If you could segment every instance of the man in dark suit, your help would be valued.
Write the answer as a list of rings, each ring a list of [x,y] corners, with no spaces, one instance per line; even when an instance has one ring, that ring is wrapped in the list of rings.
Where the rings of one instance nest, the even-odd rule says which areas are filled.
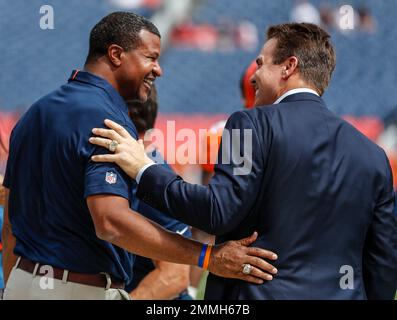
[[[208,186],[191,185],[185,182],[176,175],[145,159],[139,144],[116,124],[105,121],[113,130],[97,129],[96,134],[115,140],[119,143],[115,154],[96,156],[94,161],[115,161],[139,183],[138,197],[160,210],[169,212],[178,219],[217,236],[217,242],[244,236],[257,229],[260,233],[255,245],[277,251],[279,258],[275,265],[279,270],[273,281],[258,286],[231,279],[223,279],[211,274],[207,280],[206,299],[393,299],[396,290],[397,276],[397,220],[393,213],[394,201],[391,170],[384,151],[347,123],[329,111],[321,97],[329,83],[335,64],[335,54],[328,34],[316,25],[293,23],[269,27],[266,41],[257,59],[257,70],[251,79],[256,91],[255,105],[260,107],[235,113],[229,118],[224,132],[240,129],[237,140],[224,133],[214,176]],[[91,141],[106,147],[109,143],[109,139],[95,138]],[[244,264],[241,271],[248,273],[254,270]]]

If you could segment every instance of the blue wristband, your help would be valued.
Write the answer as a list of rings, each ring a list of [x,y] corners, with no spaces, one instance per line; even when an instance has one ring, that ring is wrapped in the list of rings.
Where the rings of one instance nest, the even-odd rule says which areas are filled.
[[[205,256],[207,249],[208,245],[207,244],[203,244],[203,245],[200,255],[198,263],[198,265],[201,269],[203,267]]]

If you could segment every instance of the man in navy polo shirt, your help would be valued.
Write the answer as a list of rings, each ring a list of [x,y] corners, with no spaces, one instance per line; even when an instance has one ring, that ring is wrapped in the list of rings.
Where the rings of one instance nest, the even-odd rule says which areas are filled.
[[[160,55],[160,34],[152,23],[133,13],[116,12],[105,17],[92,30],[90,36],[90,47],[84,71],[73,70],[68,83],[34,103],[16,125],[11,136],[9,157],[5,176],[6,198],[4,228],[5,299],[129,299],[128,294],[124,290],[124,284],[130,282],[133,259],[131,252],[156,259],[185,264],[196,264],[203,251],[202,244],[165,230],[130,209],[131,197],[135,183],[115,164],[100,164],[89,161],[92,155],[104,153],[106,149],[93,146],[88,142],[92,128],[103,125],[103,119],[108,118],[120,123],[133,137],[137,138],[137,131],[128,116],[125,100],[130,99],[146,100],[154,80],[163,73],[157,60]],[[209,252],[209,270],[215,274],[260,283],[269,276],[263,270],[272,270],[271,265],[256,257],[272,258],[272,252],[246,247],[256,239],[255,234],[249,238],[216,246]],[[244,275],[240,270],[243,263],[253,264],[255,270],[249,275]]]

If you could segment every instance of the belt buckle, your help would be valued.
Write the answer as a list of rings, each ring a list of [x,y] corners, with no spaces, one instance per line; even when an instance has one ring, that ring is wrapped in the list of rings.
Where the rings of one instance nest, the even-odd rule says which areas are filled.
[[[107,283],[105,289],[105,290],[109,290],[111,287],[112,283],[111,278],[109,274],[105,272],[103,272],[99,273],[105,275]]]

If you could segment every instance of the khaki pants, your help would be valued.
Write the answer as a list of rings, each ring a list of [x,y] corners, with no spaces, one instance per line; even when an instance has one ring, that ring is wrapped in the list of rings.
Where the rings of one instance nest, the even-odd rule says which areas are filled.
[[[130,297],[126,291],[119,289],[108,289],[80,284],[71,282],[64,282],[61,280],[55,279],[51,279],[38,275],[34,275],[18,268],[14,267],[7,282],[4,292],[3,300],[130,300]]]

